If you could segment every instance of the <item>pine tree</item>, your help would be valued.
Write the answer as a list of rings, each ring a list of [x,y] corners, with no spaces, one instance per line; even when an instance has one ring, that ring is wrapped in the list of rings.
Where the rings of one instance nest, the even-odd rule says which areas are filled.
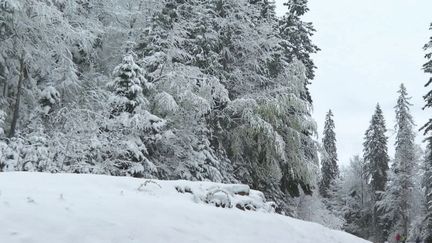
[[[424,125],[423,129],[425,134],[428,138],[426,140],[428,144],[428,152],[425,159],[425,168],[426,172],[424,178],[425,191],[426,203],[426,214],[424,224],[424,234],[425,242],[432,243],[432,231],[429,229],[432,229],[432,118],[430,118],[428,123]],[[423,66],[423,70],[428,74],[432,74],[432,36],[428,43],[423,47],[427,52],[426,56],[427,62]],[[430,90],[424,97],[426,104],[424,108],[432,108],[432,90]],[[425,86],[430,87],[432,83],[432,76]],[[432,31],[432,23],[430,28]]]
[[[378,103],[375,112],[370,123],[370,125],[365,134],[364,151],[364,157],[367,168],[367,173],[370,180],[370,186],[372,193],[372,199],[374,204],[373,209],[373,219],[374,237],[377,242],[382,242],[385,237],[380,229],[379,220],[380,214],[379,216],[376,204],[381,200],[381,193],[385,192],[385,188],[387,181],[387,172],[389,168],[388,164],[389,162],[387,143],[388,139],[385,134],[387,130],[385,126],[385,122],[382,111]]]
[[[325,124],[324,129],[324,135],[322,143],[323,143],[323,150],[324,155],[322,159],[321,175],[322,177],[320,184],[320,192],[323,197],[329,197],[328,192],[331,185],[334,181],[339,175],[339,170],[337,162],[338,162],[337,154],[336,141],[335,126],[333,118],[333,114],[330,109],[326,116]]]
[[[398,91],[399,95],[395,109],[396,113],[396,124],[395,129],[397,133],[395,146],[396,144],[395,164],[401,189],[400,194],[400,198],[398,198],[398,206],[400,210],[401,219],[396,226],[401,230],[404,235],[408,235],[408,228],[411,220],[409,215],[410,203],[410,199],[411,197],[410,192],[413,185],[412,179],[415,160],[415,146],[414,142],[415,136],[413,129],[414,129],[414,123],[412,115],[410,113],[410,106],[412,106],[409,101],[408,93],[403,83]]]

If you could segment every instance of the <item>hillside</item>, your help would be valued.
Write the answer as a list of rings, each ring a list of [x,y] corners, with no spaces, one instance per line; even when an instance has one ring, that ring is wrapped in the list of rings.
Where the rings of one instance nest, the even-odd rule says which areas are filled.
[[[116,242],[120,243],[139,242],[197,242],[201,243],[212,242],[237,243],[241,242],[258,243],[264,242],[303,243],[327,242],[338,243],[361,243],[366,241],[346,233],[328,229],[318,224],[306,222],[272,213],[271,203],[266,203],[260,192],[251,190],[247,186],[237,185],[228,185],[206,182],[172,181],[151,181],[140,179],[91,175],[24,173],[0,173],[0,242],[13,243],[17,242],[42,243],[51,242],[74,243],[99,243]],[[216,204],[247,205],[255,207],[256,211],[243,211],[234,207],[229,209],[206,204],[206,200]],[[210,201],[208,195],[209,191],[213,192]]]

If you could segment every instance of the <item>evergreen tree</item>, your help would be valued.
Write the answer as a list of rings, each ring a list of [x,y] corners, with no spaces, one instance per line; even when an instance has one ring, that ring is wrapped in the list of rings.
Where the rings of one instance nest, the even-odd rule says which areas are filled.
[[[370,127],[368,129],[365,134],[364,151],[364,158],[366,163],[368,167],[368,172],[371,179],[371,187],[374,192],[382,192],[385,190],[385,186],[387,182],[387,172],[389,168],[389,164],[388,149],[387,145],[388,139],[385,134],[387,130],[385,126],[385,121],[383,115],[383,113],[378,103],[375,112],[370,123]]]
[[[121,64],[120,64],[113,70],[114,80],[107,85],[112,91],[114,95],[111,102],[113,107],[112,115],[118,115],[123,112],[133,113],[136,107],[140,104],[145,102],[143,95],[143,87],[146,87],[147,83],[143,75],[143,70],[135,63],[134,58],[132,54],[127,54],[123,59]]]
[[[339,170],[337,162],[338,162],[337,154],[336,141],[335,126],[333,118],[333,114],[330,109],[326,116],[324,129],[323,146],[324,154],[322,160],[321,173],[320,192],[323,197],[329,197],[329,190],[331,185],[339,175]]]
[[[432,37],[431,37],[429,42],[424,46],[424,50],[428,52],[425,56],[427,60],[427,61],[423,66],[423,70],[428,74],[432,74]],[[426,104],[424,108],[432,108],[432,90],[428,92],[427,93],[424,97]],[[428,122],[423,127],[425,134],[429,134],[430,137],[431,135],[430,131],[432,131],[432,118],[430,118]],[[425,87],[429,87],[432,86],[432,76],[426,84]],[[430,29],[432,30],[432,25],[431,23]]]
[[[309,11],[307,4],[308,0],[289,0],[284,4],[288,9],[287,13],[279,20],[279,34],[284,40],[281,45],[282,45],[284,52],[284,57],[290,61],[294,58],[296,58],[304,64],[306,68],[306,75],[308,79],[304,82],[305,89],[305,93],[302,94],[302,98],[310,102],[313,102],[307,86],[311,83],[309,82],[315,77],[314,71],[316,67],[310,55],[320,50],[317,46],[312,43],[311,37],[315,31],[312,23],[303,21],[301,17]]]
[[[128,48],[129,53],[123,58],[122,63],[115,67],[113,72],[114,80],[107,84],[113,95],[110,98],[111,112],[110,119],[106,124],[106,131],[116,135],[107,145],[107,147],[115,146],[120,148],[117,153],[112,153],[110,158],[113,163],[113,167],[119,170],[110,173],[121,175],[129,175],[137,177],[149,177],[157,173],[154,163],[149,160],[149,148],[151,144],[155,142],[154,139],[161,131],[165,125],[165,121],[147,111],[148,101],[144,96],[144,92],[148,92],[151,86],[144,77],[143,70],[140,66],[135,63],[132,48]]]
[[[142,33],[137,41],[138,45],[136,49],[146,73],[146,77],[152,85],[152,93],[149,97],[151,112],[166,119],[170,125],[171,133],[163,135],[154,149],[155,160],[160,162],[161,178],[168,179],[209,180],[216,181],[234,181],[230,171],[232,167],[225,155],[217,148],[211,147],[209,127],[207,123],[210,113],[215,109],[226,104],[229,100],[227,90],[213,74],[203,72],[194,60],[197,54],[191,50],[198,50],[197,40],[204,36],[196,34],[193,25],[202,15],[195,15],[190,13],[207,13],[203,9],[211,2],[183,1],[168,0],[163,2],[163,8],[155,14],[150,28]]]
[[[373,207],[372,212],[373,212],[372,216],[374,233],[374,239],[378,242],[383,242],[386,237],[383,235],[383,231],[380,227],[379,219],[380,217],[376,204],[381,200],[381,194],[385,191],[385,187],[387,182],[387,172],[389,168],[389,161],[387,143],[388,139],[385,134],[387,130],[385,126],[385,122],[382,111],[378,103],[375,112],[370,123],[370,125],[365,134],[364,151],[364,157],[367,168],[367,173],[370,180],[370,188],[372,193]]]
[[[410,113],[410,105],[408,94],[403,83],[398,91],[399,95],[395,108],[396,114],[396,123],[395,127],[396,133],[396,150],[395,159],[390,172],[387,186],[383,194],[377,197],[376,206],[374,210],[376,210],[380,225],[384,234],[382,238],[377,240],[383,240],[396,232],[408,237],[410,232],[409,228],[415,219],[415,210],[412,209],[416,191],[414,178],[416,171],[418,158],[417,151],[415,144],[414,123],[413,119]]]
[[[429,229],[432,229],[432,151],[432,118],[430,118],[428,122],[423,127],[425,135],[428,136],[426,140],[428,144],[428,152],[425,159],[425,168],[426,172],[424,176],[425,193],[426,201],[426,214],[424,226],[424,232],[425,242],[432,243],[432,231]],[[428,43],[423,48],[427,51],[426,57],[427,61],[423,66],[424,71],[428,74],[432,74],[432,36]],[[424,108],[432,108],[432,91],[430,89],[424,97],[426,104]],[[432,81],[432,76],[425,86],[430,88]],[[432,23],[430,28],[432,31]]]
[[[378,221],[383,232],[383,236],[387,238],[391,237],[396,233],[403,234],[400,230],[395,228],[397,224],[401,219],[400,200],[402,187],[401,186],[399,176],[399,171],[395,163],[393,163],[389,171],[388,176],[388,181],[385,192],[381,196],[381,200],[376,202],[376,210],[378,217],[379,215]]]
[[[397,133],[395,146],[396,144],[395,164],[397,176],[395,183],[399,183],[400,187],[401,188],[397,206],[400,210],[400,219],[396,225],[396,229],[399,229],[404,235],[408,235],[408,229],[411,219],[409,213],[410,208],[411,192],[413,185],[412,178],[415,165],[415,146],[414,142],[415,136],[413,129],[414,129],[414,122],[411,114],[410,113],[410,106],[412,106],[409,101],[408,93],[403,83],[398,91],[399,95],[395,109],[396,113],[396,124],[395,129]]]
[[[426,207],[426,213],[423,226],[423,238],[426,240],[424,241],[429,243],[432,242],[432,232],[429,230],[432,229],[432,139],[430,138],[427,140],[428,144],[428,150],[425,159],[425,172],[423,180],[423,184],[425,189]]]

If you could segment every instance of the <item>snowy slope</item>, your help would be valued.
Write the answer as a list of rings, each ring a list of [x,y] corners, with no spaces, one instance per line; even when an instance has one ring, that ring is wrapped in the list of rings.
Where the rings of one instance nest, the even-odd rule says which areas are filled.
[[[224,186],[220,184],[180,181],[156,181],[142,185],[145,180],[140,179],[87,175],[21,173],[0,173],[0,243],[24,242],[29,243],[123,243],[135,242],[144,243],[173,242],[177,243],[188,242],[205,243],[209,242],[228,243],[288,243],[292,242],[313,243],[319,242],[334,243],[361,243],[365,241],[349,234],[328,229],[320,225],[265,212],[269,209],[267,204],[262,204],[261,212],[244,211],[237,209],[224,209],[203,203],[200,197],[178,192],[179,185],[184,189],[202,192],[212,188]],[[249,199],[259,201],[260,192],[251,192]],[[235,191],[243,187],[227,186]]]

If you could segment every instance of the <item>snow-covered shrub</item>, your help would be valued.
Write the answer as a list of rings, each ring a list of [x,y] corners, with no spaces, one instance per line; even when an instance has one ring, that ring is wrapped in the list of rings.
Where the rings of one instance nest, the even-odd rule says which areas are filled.
[[[177,103],[173,97],[169,94],[163,91],[156,95],[155,94],[154,101],[154,109],[153,109],[155,113],[161,115],[162,117],[166,117],[168,115],[173,115],[178,111],[179,107]]]
[[[213,206],[220,207],[225,208],[225,207],[229,208],[233,207],[232,204],[229,192],[226,191],[226,190],[219,188],[211,188],[213,189],[209,189],[205,197],[205,203],[215,205]]]
[[[275,211],[276,203],[267,201],[263,193],[259,191],[251,190],[248,185],[234,184],[224,184],[200,182],[188,183],[182,183],[175,186],[176,191],[180,193],[186,193],[191,194],[195,201],[199,203],[204,203],[213,205],[217,207],[228,208],[236,208],[245,211],[257,211],[271,213]]]

